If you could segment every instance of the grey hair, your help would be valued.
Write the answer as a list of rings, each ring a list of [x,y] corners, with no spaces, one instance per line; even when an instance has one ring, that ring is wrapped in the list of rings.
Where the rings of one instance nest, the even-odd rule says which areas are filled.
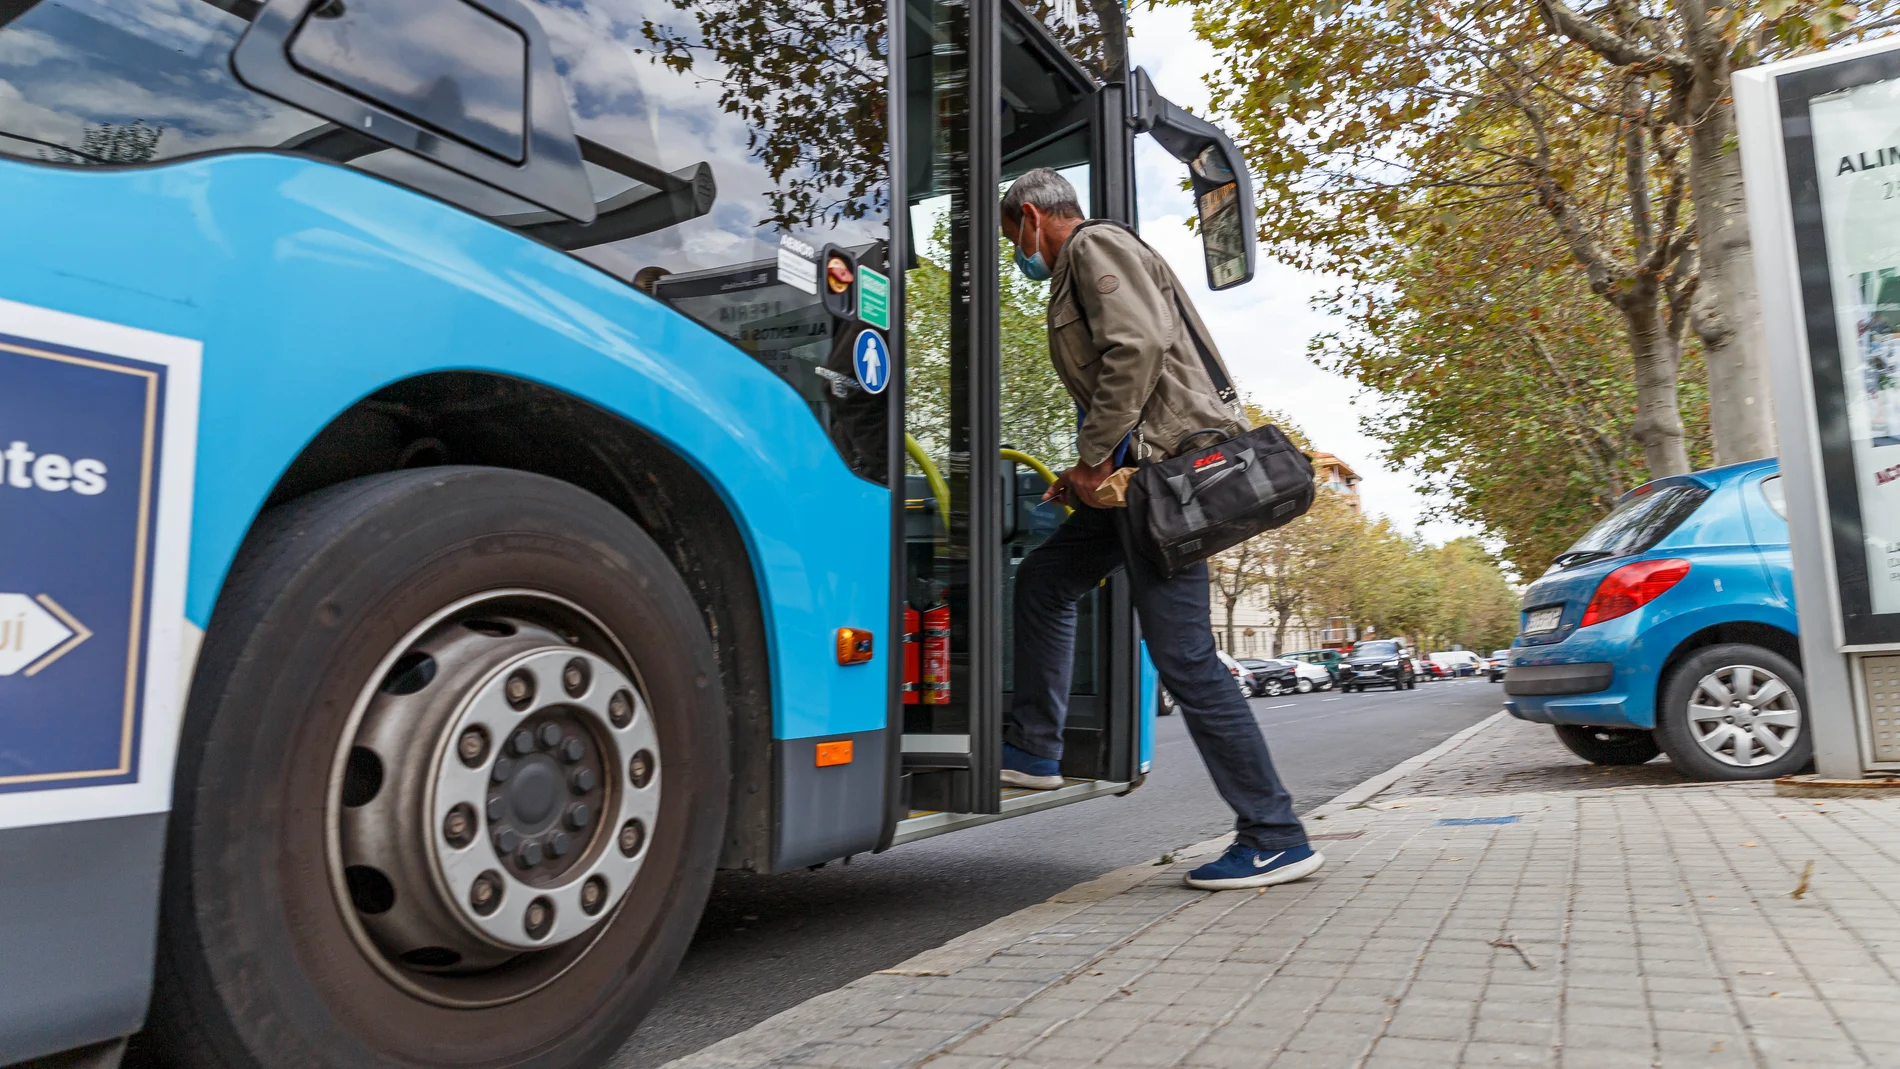
[[[1072,184],[1055,170],[1043,166],[1030,170],[1018,177],[1008,188],[1001,203],[1002,216],[1013,225],[1021,220],[1023,205],[1034,205],[1041,212],[1058,217],[1080,218],[1084,216],[1076,190]]]

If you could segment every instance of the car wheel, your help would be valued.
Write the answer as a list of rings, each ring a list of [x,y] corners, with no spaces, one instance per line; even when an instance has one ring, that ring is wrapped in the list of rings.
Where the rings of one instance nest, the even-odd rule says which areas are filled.
[[[1162,716],[1174,715],[1177,710],[1176,702],[1165,687],[1157,687],[1157,715]]]
[[[1555,725],[1554,730],[1560,742],[1574,754],[1593,764],[1608,766],[1630,766],[1644,764],[1658,755],[1660,749],[1653,732],[1644,730],[1572,725]]]
[[[727,715],[713,649],[695,603],[661,548],[621,512],[571,484],[500,469],[435,467],[358,479],[286,504],[261,518],[237,557],[208,630],[184,725],[165,869],[157,976],[149,1026],[139,1045],[164,1066],[240,1068],[319,1064],[340,1069],[558,1069],[599,1064],[618,1048],[668,984],[703,910],[725,826],[728,772]]]
[[[1287,691],[1284,685],[1279,679],[1273,679],[1268,682],[1266,686],[1266,692],[1268,696],[1275,697],[1281,696]]]
[[[1246,679],[1237,677],[1236,681],[1238,689],[1243,699],[1250,699],[1257,696],[1252,685]]]
[[[1802,771],[1812,760],[1812,739],[1805,722],[1805,681],[1798,667],[1772,650],[1748,644],[1724,644],[1700,650],[1679,664],[1665,685],[1657,733],[1663,749],[1684,773],[1697,779],[1718,780],[1770,779]]]
[[[1303,694],[1311,693],[1315,689],[1312,681],[1307,678],[1300,678],[1296,684],[1295,688],[1298,693]]]

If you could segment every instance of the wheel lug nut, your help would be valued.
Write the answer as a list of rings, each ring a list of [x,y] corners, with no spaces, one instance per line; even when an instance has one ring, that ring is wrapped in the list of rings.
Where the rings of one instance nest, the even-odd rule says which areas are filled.
[[[546,748],[553,748],[561,742],[563,733],[559,725],[552,723],[546,723],[540,728],[539,739],[542,746]]]
[[[586,747],[583,741],[578,737],[569,737],[560,744],[559,753],[565,762],[572,763],[580,761],[586,755]]]
[[[636,819],[631,819],[624,824],[618,834],[618,846],[624,856],[631,857],[639,853],[644,844],[645,834],[643,825]]]
[[[506,802],[502,796],[497,795],[488,799],[485,807],[488,819],[491,823],[500,820],[505,810]]]
[[[635,753],[629,763],[629,774],[632,785],[636,788],[645,788],[651,780],[653,772],[653,757],[648,751],[642,750]]]
[[[586,828],[591,818],[591,810],[585,803],[578,803],[569,807],[566,813],[566,821],[569,827],[577,831]]]
[[[518,669],[509,676],[504,686],[504,695],[509,704],[517,709],[525,708],[532,702],[535,691],[535,683],[533,675],[524,669]]]
[[[532,868],[541,863],[543,859],[543,848],[541,842],[534,840],[528,840],[522,844],[517,857],[517,862],[523,869]]]
[[[575,770],[570,777],[570,786],[575,794],[585,794],[593,790],[598,782],[594,771],[584,767]]]
[[[634,708],[631,694],[625,690],[619,690],[611,697],[608,704],[609,719],[615,728],[624,728],[631,720]]]
[[[495,762],[491,775],[492,780],[497,783],[502,783],[508,780],[514,770],[514,761],[507,757],[500,757]]]
[[[486,757],[489,749],[489,737],[487,731],[479,726],[471,726],[464,731],[458,740],[457,749],[458,755],[465,765],[472,768],[479,766]]]
[[[548,837],[546,847],[547,855],[555,859],[564,856],[571,844],[567,833],[558,830]]]
[[[471,887],[469,899],[471,907],[479,914],[485,916],[493,913],[500,903],[503,885],[500,875],[492,871],[485,871],[476,878]]]
[[[511,749],[518,755],[524,756],[535,751],[536,745],[534,733],[525,729],[515,732],[510,741]]]
[[[504,827],[494,833],[494,845],[498,853],[505,855],[513,853],[520,840],[518,833],[512,829]]]
[[[604,877],[597,875],[591,877],[584,883],[580,893],[580,901],[583,911],[590,915],[597,914],[605,903],[607,887]]]
[[[563,670],[563,685],[569,696],[578,698],[586,691],[590,678],[589,666],[583,658],[575,658],[568,661]]]
[[[463,848],[473,841],[477,828],[477,819],[473,806],[467,803],[460,803],[453,807],[445,817],[443,830],[446,840],[454,847]]]
[[[545,896],[532,901],[524,913],[524,929],[529,937],[537,939],[544,937],[551,929],[554,917],[554,904]]]

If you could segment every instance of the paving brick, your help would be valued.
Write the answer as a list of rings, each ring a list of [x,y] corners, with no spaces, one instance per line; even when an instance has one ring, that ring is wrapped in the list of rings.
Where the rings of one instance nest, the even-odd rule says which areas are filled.
[[[1577,763],[1543,728],[1500,720],[1361,808],[1325,812],[1327,831],[1361,833],[1326,845],[1333,861],[1319,878],[1262,893],[1197,894],[1177,884],[1178,865],[1114,898],[1040,914],[1018,935],[1005,930],[944,977],[873,976],[853,983],[673,1064],[672,1069],[910,1069],[1070,1069],[1090,1065],[1184,1069],[1375,1069],[1445,1065],[1602,1067],[1900,1065],[1900,860],[1880,845],[1900,839],[1900,806],[1853,799],[1816,807],[1755,785],[1684,785],[1666,762],[1604,770]],[[1517,824],[1438,828],[1439,817],[1518,815]],[[1815,893],[1796,903],[1785,894],[1807,860],[1816,861]],[[1506,936],[1525,949],[1538,968],[1491,942]]]

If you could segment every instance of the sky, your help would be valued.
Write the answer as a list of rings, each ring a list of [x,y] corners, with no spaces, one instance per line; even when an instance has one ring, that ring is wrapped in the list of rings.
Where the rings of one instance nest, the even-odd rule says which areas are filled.
[[[1140,137],[1136,149],[1138,203],[1142,235],[1169,260],[1210,329],[1237,385],[1264,406],[1286,412],[1306,431],[1316,449],[1337,454],[1364,478],[1360,488],[1365,511],[1386,516],[1402,529],[1436,543],[1481,531],[1467,525],[1425,518],[1433,502],[1418,491],[1419,475],[1388,467],[1379,460],[1379,443],[1361,430],[1360,416],[1379,412],[1376,397],[1346,378],[1318,368],[1306,355],[1308,340],[1333,328],[1328,316],[1312,308],[1313,298],[1328,289],[1326,278],[1274,261],[1262,250],[1253,282],[1218,294],[1208,290],[1198,237],[1185,227],[1194,210],[1190,193],[1180,188],[1186,169],[1150,138]],[[1131,63],[1146,69],[1164,97],[1202,116],[1210,113],[1204,76],[1216,66],[1213,50],[1194,35],[1188,8],[1142,8],[1131,11]]]

